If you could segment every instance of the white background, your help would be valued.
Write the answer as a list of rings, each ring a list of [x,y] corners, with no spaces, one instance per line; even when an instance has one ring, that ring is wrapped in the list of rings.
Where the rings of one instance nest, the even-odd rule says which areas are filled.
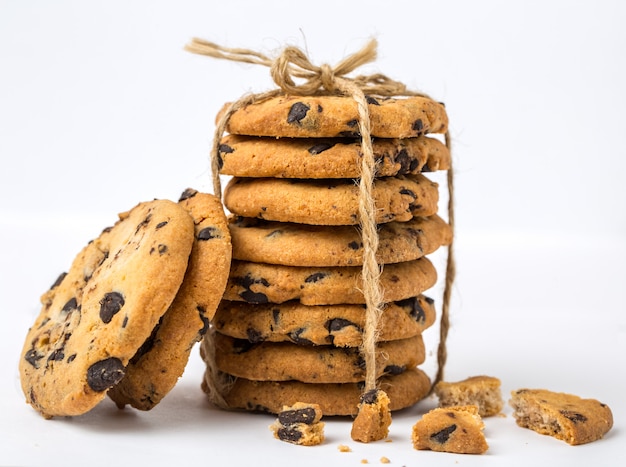
[[[0,465],[107,465],[115,463],[226,465],[247,462],[262,465],[360,465],[363,458],[376,465],[384,455],[395,465],[461,465],[624,464],[626,319],[623,292],[626,285],[625,133],[626,84],[626,7],[621,1],[377,1],[304,3],[281,1],[14,1],[0,0],[0,239],[2,247],[0,297],[2,324],[0,328]],[[312,449],[276,442],[267,428],[273,417],[219,412],[208,406],[199,388],[202,366],[196,351],[182,381],[153,412],[118,411],[108,400],[84,417],[44,421],[24,403],[16,370],[23,339],[38,310],[38,299],[84,244],[137,202],[154,198],[175,198],[188,186],[211,192],[208,155],[216,113],[224,102],[273,87],[267,68],[226,62],[183,52],[183,47],[194,35],[230,47],[251,48],[272,56],[287,44],[306,49],[314,63],[336,63],[374,37],[379,41],[379,59],[358,73],[381,72],[446,103],[451,122],[456,182],[458,278],[453,297],[447,380],[455,380],[486,372],[502,379],[504,396],[519,387],[542,387],[599,399],[613,407],[616,425],[604,440],[578,448],[516,427],[507,407],[504,417],[486,420],[490,449],[485,456],[461,456],[414,451],[409,441],[411,425],[436,401],[428,400],[394,416],[389,443],[358,444],[350,440],[348,420],[327,420],[327,443]],[[436,348],[435,328],[426,341],[431,352]],[[339,453],[338,444],[351,445],[352,453]]]

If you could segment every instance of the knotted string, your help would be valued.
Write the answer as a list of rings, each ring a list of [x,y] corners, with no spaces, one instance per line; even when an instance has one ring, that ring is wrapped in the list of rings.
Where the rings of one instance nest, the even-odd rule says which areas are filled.
[[[246,95],[231,104],[222,113],[216,126],[211,153],[214,194],[221,198],[222,193],[219,175],[219,145],[231,115],[239,109],[283,94],[304,96],[317,95],[348,95],[356,102],[359,115],[358,124],[363,155],[359,183],[359,217],[364,253],[362,271],[363,291],[366,304],[366,320],[361,348],[366,367],[365,391],[376,389],[376,347],[380,317],[383,311],[383,296],[380,286],[380,266],[377,262],[378,234],[375,219],[376,208],[372,194],[376,172],[376,162],[373,153],[369,113],[366,95],[374,95],[386,97],[401,96],[415,96],[430,97],[424,94],[408,90],[404,84],[389,78],[382,74],[351,77],[346,76],[364,64],[374,61],[377,56],[377,41],[372,39],[359,51],[345,58],[334,67],[325,64],[318,67],[310,62],[306,54],[296,47],[286,47],[278,57],[273,59],[258,52],[247,49],[223,47],[205,40],[195,38],[184,47],[187,51],[216,58],[266,66],[278,88],[264,93]],[[438,368],[431,390],[437,382],[442,381],[445,363],[447,359],[446,341],[449,325],[449,304],[455,269],[451,243],[448,248],[448,255],[440,327],[440,338],[438,350]],[[448,174],[448,222],[454,229],[453,194],[453,173],[451,165]],[[211,390],[219,392],[215,400],[221,407],[225,404],[221,396],[218,382],[206,381]],[[446,144],[450,147],[450,135],[446,132]]]

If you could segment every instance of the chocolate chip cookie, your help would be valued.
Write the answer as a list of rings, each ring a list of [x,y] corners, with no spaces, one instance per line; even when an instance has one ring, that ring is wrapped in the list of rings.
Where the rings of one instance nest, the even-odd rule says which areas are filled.
[[[362,150],[360,141],[353,138],[277,138],[227,135],[219,142],[219,157],[220,173],[233,176],[262,178],[266,177],[306,179],[340,178],[351,179],[360,177]],[[371,143],[377,165],[375,174],[379,177],[413,174],[450,169],[450,151],[439,139],[428,137],[419,137],[404,139],[376,139]]]
[[[357,266],[349,267],[330,267],[322,268],[274,265],[236,260],[232,262],[229,279],[224,295],[224,299],[234,301],[243,301],[256,304],[279,303],[296,300],[305,305],[358,304],[366,303],[362,291],[362,268]],[[417,295],[433,286],[437,279],[437,273],[431,261],[425,257],[412,261],[385,265],[380,276],[380,284],[384,297],[384,302],[403,300]]]
[[[22,388],[28,402],[45,417],[78,415],[87,412],[105,397],[107,391],[122,379],[129,361],[148,337],[173,300],[181,284],[186,270],[194,236],[193,220],[182,206],[167,200],[156,200],[140,204],[128,212],[121,214],[118,222],[85,247],[76,258],[67,274],[61,276],[42,298],[42,310],[27,335],[19,364]]]
[[[127,404],[141,410],[150,410],[174,387],[186,366],[192,347],[207,331],[223,293],[228,276],[232,250],[226,217],[219,199],[212,195],[189,189],[182,194],[179,204],[190,214],[195,226],[195,235],[187,270],[176,297],[151,334],[127,365],[124,378],[107,393],[120,408]]]
[[[320,305],[308,306],[293,301],[280,304],[251,304],[222,300],[213,322],[217,331],[237,339],[246,339],[252,343],[267,342],[290,342],[303,345],[333,345],[337,347],[356,347],[361,346],[366,313],[364,306],[341,304],[324,306]],[[422,295],[404,300],[385,304],[379,325],[379,341],[404,339],[419,335],[435,322],[435,307],[432,299]]]
[[[240,135],[279,137],[354,137],[359,135],[358,124],[359,116],[356,100],[347,96],[286,96],[282,95],[243,107],[232,114],[226,128],[229,133]],[[370,119],[371,135],[380,138],[404,138],[415,137],[430,133],[443,133],[447,130],[448,120],[444,105],[425,97],[387,98],[367,96]],[[217,116],[218,120],[230,104],[226,104]]]
[[[258,218],[273,221],[320,225],[359,225],[359,185],[353,179],[307,179],[245,178],[233,177],[224,190],[224,204],[233,214],[245,217]],[[405,222],[416,216],[429,216],[437,213],[438,194],[438,184],[429,180],[421,174],[382,178],[375,181],[372,193],[376,207],[376,223],[380,224],[395,221]]]
[[[324,267],[347,266],[360,266],[363,261],[363,244],[359,230],[354,226],[320,226],[266,221],[250,218],[232,217],[229,226],[232,239],[234,259],[260,263],[279,264],[290,266]],[[434,252],[441,246],[449,244],[452,238],[451,227],[437,215],[426,217],[417,217],[405,222],[393,222],[382,224],[379,228],[379,246],[376,259],[380,264],[384,264],[411,261]]]

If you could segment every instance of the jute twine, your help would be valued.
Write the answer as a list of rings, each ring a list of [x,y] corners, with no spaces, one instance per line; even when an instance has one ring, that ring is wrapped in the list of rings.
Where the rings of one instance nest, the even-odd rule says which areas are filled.
[[[344,59],[334,67],[324,64],[319,67],[311,63],[305,53],[296,47],[288,46],[274,59],[252,50],[237,48],[227,48],[205,40],[194,38],[184,48],[190,52],[215,58],[266,66],[278,88],[264,93],[244,95],[225,109],[216,125],[211,152],[211,163],[214,192],[221,199],[222,192],[219,174],[219,145],[231,115],[239,109],[281,95],[340,95],[349,96],[356,102],[359,116],[358,125],[361,141],[362,158],[359,181],[359,223],[363,244],[362,286],[366,304],[366,319],[360,351],[365,361],[366,373],[364,392],[377,388],[376,354],[380,319],[384,305],[380,282],[381,267],[376,260],[379,239],[375,217],[375,205],[372,193],[377,168],[372,146],[369,111],[366,96],[394,97],[399,96],[419,96],[430,98],[425,94],[408,90],[404,84],[380,74],[351,77],[346,76],[359,67],[376,59],[377,53],[377,41],[372,39],[360,50]],[[440,336],[437,355],[437,371],[431,387],[443,379],[444,369],[447,358],[446,342],[449,326],[449,306],[455,273],[452,243],[448,246],[448,252],[440,324]],[[214,351],[211,340],[212,333],[208,333],[202,349],[207,363],[207,377],[205,381],[212,402],[223,408],[229,407],[222,396],[232,382],[228,377],[221,377],[214,364]],[[453,173],[451,165],[447,174],[448,198],[448,222],[454,230]],[[450,136],[448,131],[445,135],[445,144],[450,148]]]

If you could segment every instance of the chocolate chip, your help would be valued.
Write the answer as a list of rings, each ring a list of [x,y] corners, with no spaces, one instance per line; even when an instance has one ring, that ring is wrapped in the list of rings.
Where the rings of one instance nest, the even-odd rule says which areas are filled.
[[[571,411],[563,410],[559,412],[565,417],[575,423],[583,422],[587,422],[587,417],[582,414],[575,412]]]
[[[124,305],[125,302],[122,294],[118,292],[110,292],[105,294],[102,300],[100,300],[100,310],[99,315],[101,319],[104,323],[108,323],[112,320],[113,316],[119,312]]]
[[[229,154],[234,152],[234,150],[231,146],[224,144],[220,144],[218,149],[220,153],[222,153]]]
[[[444,444],[448,441],[451,434],[457,429],[457,425],[453,424],[443,429],[438,432],[431,435],[430,438],[434,441],[440,444]]]
[[[53,284],[51,285],[50,290],[51,290],[57,287],[61,284],[63,280],[67,275],[67,273],[66,272],[62,272],[57,278]]]
[[[407,299],[397,302],[396,303],[403,308],[408,311],[410,317],[419,323],[423,323],[426,318],[426,314],[424,310],[420,305],[419,301],[416,296],[411,298]]]
[[[312,155],[317,155],[333,147],[335,143],[331,143],[323,142],[324,143],[320,143],[316,144],[308,149],[308,152]]]
[[[346,123],[347,126],[352,128],[357,126],[358,124],[358,120],[356,119],[354,119],[347,122]]]
[[[384,373],[392,375],[398,375],[403,373],[407,369],[403,366],[397,365],[389,365],[384,368]]]
[[[242,298],[249,303],[253,303],[257,304],[268,303],[269,301],[266,295],[260,292],[253,292],[250,287],[255,284],[260,284],[266,287],[269,287],[269,282],[265,279],[255,279],[248,273],[245,277],[233,277],[232,280],[234,283],[244,288],[244,290],[238,295]]]
[[[400,192],[400,194],[405,195],[407,195],[413,198],[413,199],[417,199],[417,196],[412,190],[408,189],[401,189]]]
[[[285,410],[278,413],[278,418],[279,422],[283,425],[291,425],[299,423],[309,424],[313,424],[316,416],[315,409],[311,407],[306,407],[306,408],[290,410]]]
[[[402,175],[406,174],[410,172],[411,164],[412,159],[410,157],[406,149],[402,149],[395,155],[394,162],[400,164],[400,169],[398,170],[398,174]]]
[[[272,310],[272,314],[273,320],[276,325],[278,325],[280,321],[280,309],[276,308]]]
[[[233,339],[233,352],[236,354],[240,354],[248,352],[248,351],[254,347],[254,343],[251,342],[245,339]]]
[[[427,296],[423,296],[425,301],[429,304],[431,305],[434,304],[434,299],[431,299],[433,298]]]
[[[193,197],[198,193],[196,189],[190,188],[186,188],[183,192],[179,198],[178,202],[180,202],[184,201]]]
[[[310,346],[314,345],[313,342],[308,339],[301,337],[301,334],[305,332],[307,328],[300,328],[295,331],[288,333],[289,338],[295,343],[299,345],[305,345]]]
[[[365,96],[367,104],[375,105],[379,106],[381,104],[376,99],[370,96]]]
[[[348,244],[348,247],[353,250],[358,250],[360,248],[360,244],[358,242],[354,241],[353,241]]]
[[[424,164],[421,169],[422,172],[432,172],[432,169],[427,165],[429,164]]]
[[[253,343],[258,343],[262,342],[266,339],[265,338],[260,331],[250,328],[246,329],[246,334],[249,341]]]
[[[291,106],[287,119],[287,123],[300,123],[302,119],[306,117],[307,112],[310,110],[310,106],[307,105],[301,102],[297,102]]]
[[[158,251],[160,255],[167,253],[168,249],[167,245],[163,244],[159,244],[158,247]]]
[[[205,308],[201,306],[197,306],[197,310],[199,313],[199,317],[203,324],[203,326],[200,330],[198,335],[203,336],[208,332],[210,325],[210,321],[208,317],[206,315],[206,310]]]
[[[135,354],[130,360],[130,363],[137,364],[141,358],[153,348],[156,342],[157,338],[157,334],[159,330],[162,321],[162,317],[157,324],[153,329],[150,335],[142,344],[138,349]]]
[[[73,297],[64,305],[61,311],[64,313],[67,313],[78,308],[77,301],[75,297]]]
[[[282,427],[277,430],[277,435],[280,440],[295,443],[299,441],[303,436],[301,432],[295,427],[290,426],[288,427]]]
[[[119,358],[110,357],[106,359],[95,363],[88,368],[87,373],[87,383],[91,389],[97,392],[101,392],[106,390],[118,383],[123,378],[125,371],[124,366]]]
[[[144,220],[143,220],[137,225],[135,233],[137,233],[143,228],[149,224],[152,216],[151,214],[148,214]]]
[[[413,123],[412,128],[412,129],[418,132],[419,132],[423,131],[424,127],[423,122],[421,119],[418,119]]]
[[[356,328],[360,332],[363,330],[356,324],[346,319],[342,318],[334,318],[327,321],[325,325],[326,329],[330,332],[336,332],[341,330],[347,327],[352,326]]]
[[[305,283],[313,283],[317,282],[322,279],[323,279],[328,276],[328,274],[323,272],[318,272],[310,275],[305,279]]]
[[[26,361],[32,365],[35,369],[39,369],[39,360],[41,360],[44,356],[38,352],[33,348],[29,350],[28,350],[25,355],[24,357]]]
[[[204,241],[209,240],[215,238],[220,238],[221,236],[219,233],[218,229],[214,227],[206,227],[199,232],[196,238],[200,241]]]
[[[378,390],[376,389],[371,389],[360,396],[360,399],[361,403],[370,405],[376,403],[378,399]]]
[[[76,358],[77,354],[75,353],[71,355],[67,358],[66,362],[68,363],[68,364],[72,362]]]
[[[62,361],[65,357],[63,348],[58,348],[60,349],[55,349],[48,357],[48,361]]]

